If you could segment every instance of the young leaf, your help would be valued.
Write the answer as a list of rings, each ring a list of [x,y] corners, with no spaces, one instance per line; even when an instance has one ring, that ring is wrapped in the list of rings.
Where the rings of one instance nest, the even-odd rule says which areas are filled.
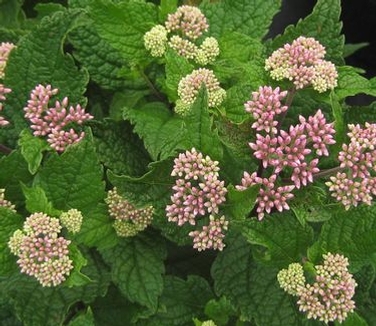
[[[242,233],[249,243],[259,245],[268,248],[260,253],[255,252],[264,263],[281,268],[286,266],[291,263],[300,261],[306,255],[306,250],[313,240],[313,229],[308,225],[301,225],[294,215],[289,212],[284,212],[268,216],[261,221],[254,219],[250,219],[238,223]]]
[[[21,148],[21,152],[28,164],[28,168],[31,174],[35,174],[40,166],[43,156],[43,152],[51,148],[46,141],[40,138],[33,136],[28,129],[25,129],[21,132],[18,144]]]
[[[282,35],[276,37],[272,42],[272,49],[275,50],[281,47],[286,43],[291,43],[292,41],[300,36],[313,37],[323,45],[325,46],[327,54],[324,58],[338,65],[342,65],[344,62],[343,56],[344,38],[341,34],[342,24],[340,21],[341,5],[341,0],[318,0],[311,14],[296,24],[296,26],[288,26]]]
[[[71,208],[75,208],[81,211],[84,215],[89,212],[105,197],[104,186],[102,179],[103,170],[97,159],[92,137],[91,132],[87,132],[84,139],[80,143],[72,145],[61,155],[54,154],[48,159],[38,173],[35,184],[41,187],[45,192],[48,198],[53,204],[55,208],[62,210],[67,210]]]
[[[151,310],[155,311],[158,305],[158,298],[162,292],[163,288],[163,281],[162,274],[164,274],[164,267],[163,260],[166,256],[165,246],[163,241],[155,235],[148,235],[144,233],[134,237],[126,238],[120,242],[116,247],[102,251],[103,258],[111,267],[113,281],[119,288],[123,295],[132,302],[136,302],[147,307]]]
[[[262,0],[225,0],[217,3],[211,3],[208,1],[204,1],[200,6],[200,7],[209,21],[210,29],[210,33],[212,36],[219,37],[225,32],[230,31],[235,31],[240,32],[251,37],[261,39],[267,34],[268,30],[274,16],[280,10],[281,1],[279,0],[266,1]]]

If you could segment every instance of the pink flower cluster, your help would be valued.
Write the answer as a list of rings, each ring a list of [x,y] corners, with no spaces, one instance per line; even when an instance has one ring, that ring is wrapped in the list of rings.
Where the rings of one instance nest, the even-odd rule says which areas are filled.
[[[0,45],[0,79],[3,79],[5,75],[5,67],[10,53],[15,47],[14,43],[2,42]],[[0,83],[0,113],[1,112],[3,108],[3,104],[1,102],[5,100],[5,94],[11,92],[11,89],[6,87],[5,86],[4,84]],[[0,127],[8,125],[10,123],[4,117],[0,116]]]
[[[47,140],[52,148],[59,152],[63,152],[68,145],[79,142],[84,136],[84,132],[77,133],[75,129],[70,126],[75,125],[82,125],[87,120],[93,119],[92,115],[85,113],[85,109],[78,104],[76,107],[70,106],[68,107],[68,98],[66,97],[61,101],[56,101],[53,107],[49,107],[50,98],[58,93],[58,89],[53,89],[51,85],[44,86],[42,85],[37,85],[32,91],[27,105],[24,109],[25,114],[25,118],[29,120],[35,136],[47,136]]]
[[[152,206],[144,208],[137,208],[126,199],[119,195],[116,187],[109,191],[108,192],[106,200],[108,207],[108,211],[110,215],[114,220],[113,226],[117,234],[122,237],[129,237],[134,236],[138,233],[142,231],[152,222],[154,210]]]
[[[0,191],[0,207],[6,207],[10,209],[14,212],[16,212],[15,207],[11,202],[5,199],[5,189],[1,188]]]
[[[299,124],[290,127],[288,131],[281,130],[277,118],[285,113],[288,107],[280,102],[288,95],[286,91],[281,92],[279,88],[273,89],[268,86],[262,86],[258,91],[252,93],[253,99],[245,103],[245,110],[251,114],[255,120],[251,127],[260,132],[256,134],[256,140],[249,143],[250,148],[254,151],[253,155],[261,161],[264,170],[270,167],[271,173],[269,177],[262,177],[256,173],[249,174],[245,172],[241,184],[236,187],[241,191],[253,185],[261,185],[260,192],[257,198],[257,213],[260,220],[264,217],[264,212],[269,213],[274,209],[281,211],[289,208],[286,201],[293,197],[292,190],[313,182],[313,175],[319,171],[318,165],[319,159],[315,156],[329,156],[327,146],[335,143],[333,136],[335,132],[332,123],[328,123],[320,109],[312,116],[306,118],[299,116]],[[290,176],[291,185],[279,185],[278,177],[282,171],[287,172]]]
[[[299,310],[307,313],[307,319],[318,319],[326,323],[337,321],[341,323],[347,318],[348,314],[354,311],[355,307],[355,302],[351,299],[354,295],[357,284],[348,270],[348,259],[342,255],[328,253],[323,255],[323,265],[315,265],[315,282],[312,284],[306,282],[303,267],[297,263],[290,264],[288,268],[280,271],[277,276],[278,281],[281,287],[288,293],[298,297],[298,302]]]
[[[201,65],[206,65],[213,62],[219,54],[219,46],[217,40],[212,37],[206,37],[200,45],[197,40],[203,33],[207,31],[209,26],[205,17],[198,7],[184,5],[179,7],[175,13],[169,14],[164,26],[160,25],[156,25],[144,35],[144,40],[145,48],[150,51],[151,55],[157,57],[163,56],[168,46],[172,49],[176,51],[179,55],[192,60]],[[174,33],[169,40],[168,33]]]
[[[318,319],[326,323],[336,321],[341,323],[347,318],[348,314],[354,311],[355,307],[355,303],[352,299],[355,293],[355,289],[357,285],[352,275],[348,270],[348,259],[342,255],[328,253],[323,256],[324,260],[322,265],[315,266],[316,270],[316,275],[315,282],[302,287],[298,294],[299,298],[298,303],[300,311],[307,312],[307,319]]]
[[[358,125],[347,125],[350,131],[347,135],[349,136],[350,140],[349,144],[343,144],[338,157],[342,171],[338,172],[335,176],[330,177],[330,181],[326,183],[333,196],[345,206],[345,209],[349,209],[352,206],[357,206],[360,201],[371,206],[373,196],[376,196],[376,177],[373,175],[376,170],[376,124],[366,123],[364,127]]]
[[[69,257],[69,247],[70,241],[58,236],[61,230],[61,226],[57,218],[52,218],[45,214],[41,213],[34,213],[27,218],[25,222],[22,230],[16,230],[8,243],[11,252],[19,257],[17,262],[21,269],[21,273],[24,273],[30,276],[34,276],[39,282],[44,287],[56,286],[63,283],[73,268],[72,261]]]
[[[323,59],[326,53],[325,48],[318,41],[313,38],[308,38],[301,36],[290,44],[286,44],[281,48],[273,52],[271,56],[265,61],[265,69],[270,72],[272,78],[276,80],[288,79],[293,82],[296,89],[300,89],[310,85],[319,92],[324,92],[330,89],[334,89],[337,85],[338,74],[334,64]]]
[[[171,204],[166,206],[166,215],[169,221],[175,222],[180,226],[187,222],[192,225],[196,225],[196,218],[199,216],[203,217],[210,214],[209,225],[203,227],[201,231],[193,231],[189,233],[194,242],[194,247],[200,251],[211,248],[221,250],[223,249],[224,245],[222,241],[224,237],[222,230],[227,230],[228,223],[223,216],[218,219],[219,210],[219,206],[226,201],[226,197],[227,190],[224,185],[224,182],[219,179],[219,172],[218,162],[213,160],[208,156],[204,157],[202,153],[198,152],[193,147],[191,150],[180,154],[174,161],[174,166],[171,175],[177,178],[175,184],[172,188],[174,192],[171,198]]]

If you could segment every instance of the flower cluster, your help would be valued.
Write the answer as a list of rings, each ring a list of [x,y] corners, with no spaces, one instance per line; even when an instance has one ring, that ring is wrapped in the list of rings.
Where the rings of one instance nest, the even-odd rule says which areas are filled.
[[[70,232],[74,234],[79,232],[80,231],[83,219],[82,213],[79,210],[75,209],[71,209],[66,212],[61,213],[60,217],[59,218],[62,225]]]
[[[5,75],[5,68],[8,57],[10,53],[15,47],[14,43],[2,42],[0,45],[0,79],[3,79]],[[3,108],[3,104],[1,102],[5,100],[5,94],[11,92],[11,89],[6,87],[5,86],[4,84],[0,83],[0,113],[1,112]],[[8,125],[10,123],[4,117],[0,116],[0,127]]]
[[[184,5],[179,7],[175,13],[168,15],[165,25],[156,25],[144,35],[144,40],[145,48],[155,57],[162,57],[167,49],[169,47],[176,51],[179,55],[192,60],[201,65],[206,65],[214,62],[215,58],[219,55],[219,46],[217,40],[212,37],[206,37],[200,45],[197,40],[203,33],[207,31],[209,26],[205,17],[198,7]],[[169,34],[172,34],[169,39]]]
[[[280,102],[287,96],[287,92],[281,91],[278,87],[274,89],[268,86],[263,86],[256,92],[252,92],[252,100],[245,103],[245,109],[255,120],[251,127],[258,132],[255,141],[249,143],[250,148],[254,151],[253,155],[260,160],[263,169],[270,168],[271,172],[269,177],[261,177],[257,172],[250,174],[245,172],[241,183],[236,189],[243,190],[254,185],[261,185],[260,192],[256,200],[258,217],[261,221],[265,212],[269,213],[274,209],[281,211],[289,208],[286,201],[293,197],[292,190],[313,182],[313,175],[319,171],[318,165],[319,161],[317,157],[330,155],[327,146],[335,143],[333,136],[335,132],[332,123],[328,123],[320,109],[312,116],[306,118],[299,116],[299,124],[290,127],[287,131],[280,129],[280,123],[277,119],[288,111],[288,107]],[[291,185],[280,185],[279,177],[282,171],[290,176]]]
[[[8,245],[12,253],[18,256],[17,262],[21,269],[21,272],[34,277],[38,280],[41,285],[45,287],[56,286],[62,283],[69,274],[73,267],[72,262],[69,257],[69,247],[70,241],[58,236],[61,230],[61,226],[57,218],[52,218],[45,214],[41,213],[34,213],[28,217],[24,223],[22,230],[16,230],[10,239]]]
[[[323,59],[326,53],[325,47],[321,45],[318,41],[313,38],[308,38],[301,35],[290,44],[286,44],[281,48],[273,52],[271,56],[265,60],[265,69],[270,72],[272,78],[276,80],[288,79],[293,82],[296,89],[300,89],[311,85],[317,91],[321,93],[335,88],[337,84],[338,73],[334,64]]]
[[[172,188],[174,192],[171,198],[171,204],[166,206],[166,215],[169,221],[175,222],[180,226],[187,222],[192,225],[196,225],[196,220],[197,216],[203,217],[210,214],[209,225],[203,227],[201,231],[193,231],[189,233],[194,242],[194,248],[198,249],[199,251],[212,248],[222,250],[224,246],[223,241],[224,235],[222,231],[227,229],[228,222],[226,221],[224,216],[218,217],[220,205],[225,202],[227,190],[224,185],[224,182],[219,179],[219,172],[218,162],[213,160],[208,156],[204,157],[202,153],[198,152],[193,147],[191,150],[180,154],[174,161],[174,166],[171,175],[177,178],[175,184]]]
[[[108,210],[109,214],[114,220],[113,226],[118,236],[125,237],[131,237],[142,231],[152,222],[154,210],[152,206],[144,208],[138,209],[126,199],[119,195],[116,187],[109,191],[108,192],[106,202],[108,206]]]
[[[78,104],[76,107],[70,106],[68,108],[68,98],[66,97],[61,101],[56,101],[53,107],[49,107],[50,98],[58,93],[58,89],[53,89],[51,85],[44,86],[42,85],[37,85],[32,91],[27,105],[24,109],[25,114],[25,118],[29,120],[35,136],[47,136],[47,140],[52,148],[59,152],[63,152],[69,144],[77,143],[84,137],[85,133],[82,131],[78,133],[72,128],[72,124],[81,125],[87,120],[93,119],[92,115],[85,113],[85,109]]]
[[[218,106],[222,103],[226,96],[225,90],[220,87],[217,79],[212,71],[208,69],[204,68],[200,68],[195,70],[190,74],[186,76],[181,79],[178,85],[178,91],[179,99],[176,103],[175,111],[180,114],[184,115],[189,111],[191,106],[194,102],[200,89],[202,84],[204,84],[207,90],[208,94],[208,107],[214,107]]]
[[[372,196],[376,196],[376,177],[373,175],[376,170],[376,124],[365,123],[364,128],[358,124],[356,125],[348,125],[349,131],[348,135],[350,139],[349,144],[343,144],[338,157],[342,171],[338,172],[335,176],[330,177],[330,181],[326,183],[333,196],[344,205],[346,210],[353,206],[357,206],[360,201],[371,206]]]
[[[323,265],[315,265],[315,282],[312,284],[306,283],[303,268],[300,264],[296,263],[290,264],[288,268],[280,271],[277,276],[278,281],[281,287],[288,293],[298,297],[297,303],[301,312],[307,312],[307,319],[318,319],[326,323],[336,321],[341,323],[347,318],[348,314],[354,311],[355,303],[352,299],[354,295],[357,284],[348,270],[348,259],[342,255],[328,253],[323,255]]]
[[[5,199],[5,189],[0,188],[0,207],[6,207],[10,209],[14,212],[16,212],[15,207],[11,202]]]

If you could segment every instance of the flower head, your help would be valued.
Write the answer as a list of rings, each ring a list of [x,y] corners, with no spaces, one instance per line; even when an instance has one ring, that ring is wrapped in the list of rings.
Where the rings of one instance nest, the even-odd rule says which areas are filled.
[[[5,199],[5,189],[0,188],[0,206],[9,208],[11,210],[14,212],[16,212],[15,207],[11,202]]]
[[[0,83],[0,113],[1,112],[3,108],[3,103],[2,105],[1,101],[4,101],[6,99],[5,94],[12,92],[10,88],[6,88],[3,84]],[[5,126],[9,124],[9,120],[8,122],[4,117],[0,116],[0,127]]]
[[[192,59],[196,58],[198,47],[192,42],[177,35],[175,35],[170,38],[168,45],[180,55],[188,59]]]
[[[355,293],[355,289],[357,285],[353,277],[348,270],[348,259],[342,255],[328,253],[323,256],[324,260],[322,265],[315,266],[316,270],[316,276],[314,284],[307,284],[298,292],[299,298],[298,302],[299,310],[307,313],[307,319],[318,319],[326,323],[336,321],[341,323],[347,318],[348,314],[354,311],[355,307],[355,303],[352,299]]]
[[[73,267],[72,262],[69,257],[69,247],[70,241],[58,235],[61,229],[58,219],[49,217],[48,215],[41,213],[34,213],[27,218],[25,222],[22,230],[16,230],[8,243],[11,252],[19,257],[17,262],[21,269],[21,272],[36,278],[42,286],[56,286],[63,282],[69,274]]]
[[[113,225],[118,235],[124,237],[128,237],[133,236],[142,231],[152,222],[154,210],[152,206],[144,208],[138,209],[126,199],[118,194],[116,187],[109,191],[108,192],[106,202],[108,206],[108,210],[111,217],[115,220]]]
[[[168,39],[167,38],[167,31],[165,27],[161,25],[156,25],[149,31],[144,35],[144,44],[146,49],[150,52],[153,57],[161,57],[165,53]]]
[[[303,267],[298,263],[292,263],[285,269],[280,270],[278,274],[277,273],[277,278],[281,288],[285,291],[291,295],[297,296],[305,285],[306,280],[305,279]]]
[[[270,72],[272,78],[276,80],[288,79],[294,83],[296,89],[300,89],[312,85],[314,89],[320,92],[324,92],[330,89],[334,89],[337,85],[338,74],[334,65],[330,62],[323,60],[326,53],[325,48],[318,41],[313,38],[309,38],[301,36],[290,44],[286,44],[281,48],[273,52],[271,56],[265,60],[265,69]]]
[[[84,136],[84,132],[76,132],[76,130],[69,126],[76,125],[81,125],[87,120],[93,119],[92,115],[85,113],[85,109],[80,106],[79,104],[74,107],[68,105],[68,98],[66,97],[61,101],[56,101],[53,107],[49,107],[50,98],[58,93],[58,89],[53,89],[51,85],[44,86],[39,84],[31,93],[30,98],[27,105],[24,109],[25,114],[25,118],[29,120],[35,136],[47,136],[47,140],[52,148],[59,152],[63,152],[68,145],[79,142]]]
[[[4,70],[5,72],[6,63],[8,59],[10,53],[16,46],[12,43],[6,42],[2,42],[0,45],[0,79],[3,79],[5,75]]]
[[[226,93],[219,85],[219,83],[212,70],[204,68],[200,68],[195,70],[190,74],[186,76],[181,79],[178,85],[178,94],[182,103],[186,105],[190,105],[193,104],[201,87],[202,84],[204,84],[207,90],[208,94],[208,107],[214,107],[219,106],[223,101],[225,99]]]
[[[74,234],[79,232],[80,231],[83,219],[82,213],[79,210],[75,209],[71,209],[66,212],[62,213],[59,218],[62,225],[70,232]]]
[[[200,46],[196,53],[195,61],[199,64],[202,65],[206,65],[214,62],[215,58],[218,56],[220,51],[218,41],[213,37],[207,37]]]
[[[194,40],[201,36],[203,32],[208,31],[208,24],[206,18],[202,13],[199,8],[186,5],[184,5],[179,7],[175,13],[169,14],[165,25],[168,32],[176,31],[180,32],[185,36],[190,39]]]

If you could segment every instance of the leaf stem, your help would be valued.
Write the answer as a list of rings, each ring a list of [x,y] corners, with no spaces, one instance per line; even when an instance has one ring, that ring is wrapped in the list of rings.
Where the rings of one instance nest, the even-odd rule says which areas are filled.
[[[12,151],[12,149],[2,144],[0,144],[0,152],[3,153],[7,155],[11,153]]]
[[[165,100],[164,98],[159,91],[155,88],[154,84],[150,81],[149,77],[147,76],[143,70],[144,69],[139,68],[138,70],[141,76],[144,80],[153,94],[157,97],[163,102]]]

